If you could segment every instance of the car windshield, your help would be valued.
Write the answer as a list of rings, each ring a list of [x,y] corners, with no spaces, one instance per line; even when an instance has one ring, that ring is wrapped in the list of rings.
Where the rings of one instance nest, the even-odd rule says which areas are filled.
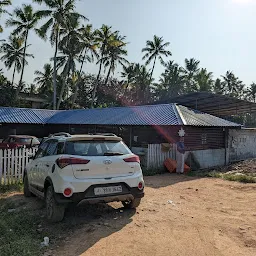
[[[115,156],[128,154],[131,152],[128,148],[123,142],[119,141],[71,141],[66,143],[66,146],[65,153],[71,155],[92,156]]]
[[[19,138],[15,140],[19,143],[26,144],[30,144],[32,139],[30,138]]]

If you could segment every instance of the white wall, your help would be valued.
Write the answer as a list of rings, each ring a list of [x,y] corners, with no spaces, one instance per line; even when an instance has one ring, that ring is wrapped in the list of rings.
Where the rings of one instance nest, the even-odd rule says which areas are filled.
[[[224,166],[225,164],[225,149],[208,149],[206,150],[202,150],[192,151],[193,154],[196,159],[200,165],[201,170],[202,169],[214,167],[219,166]],[[187,156],[189,152],[186,152],[186,154]]]
[[[231,162],[235,161],[248,159],[252,158],[256,158],[256,129],[243,129],[239,130],[230,130],[229,135],[229,161]]]

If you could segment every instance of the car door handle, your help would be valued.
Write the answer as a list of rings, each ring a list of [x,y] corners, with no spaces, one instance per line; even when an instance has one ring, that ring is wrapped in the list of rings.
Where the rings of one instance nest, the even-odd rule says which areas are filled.
[[[49,164],[45,164],[46,168],[47,167],[51,166]]]

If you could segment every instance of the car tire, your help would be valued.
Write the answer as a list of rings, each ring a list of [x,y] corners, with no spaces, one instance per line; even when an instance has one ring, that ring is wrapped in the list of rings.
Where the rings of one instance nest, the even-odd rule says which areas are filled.
[[[55,199],[54,196],[54,190],[52,186],[50,186],[47,188],[46,195],[46,199],[45,197],[46,203],[46,209],[47,219],[51,222],[59,222],[63,220],[65,212],[65,205],[58,204]]]
[[[25,174],[24,179],[24,185],[23,190],[25,198],[26,197],[31,197],[32,195],[31,191],[29,189],[29,183],[27,174]]]
[[[130,201],[123,201],[122,203],[124,207],[125,208],[129,209],[133,209],[137,208],[140,204],[141,200],[141,198],[136,198]]]

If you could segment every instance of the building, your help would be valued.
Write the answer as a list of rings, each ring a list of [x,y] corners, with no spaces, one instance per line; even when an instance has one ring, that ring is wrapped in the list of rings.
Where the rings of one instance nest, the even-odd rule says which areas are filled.
[[[230,129],[240,129],[241,125],[195,110],[188,108],[184,106],[172,103],[173,104],[165,104],[140,106],[93,109],[71,110],[61,110],[59,111],[40,109],[4,108],[0,108],[0,135],[3,137],[9,134],[26,134],[36,136],[40,138],[56,132],[68,132],[72,134],[95,133],[109,132],[114,133],[122,137],[128,146],[137,152],[138,150],[147,153],[148,145],[155,144],[168,143],[174,145],[180,139],[179,132],[182,129],[185,133],[185,145],[187,151],[191,151],[210,150],[210,155],[217,150],[221,156],[218,161],[223,165],[227,160],[225,155],[228,143],[228,135]]]

